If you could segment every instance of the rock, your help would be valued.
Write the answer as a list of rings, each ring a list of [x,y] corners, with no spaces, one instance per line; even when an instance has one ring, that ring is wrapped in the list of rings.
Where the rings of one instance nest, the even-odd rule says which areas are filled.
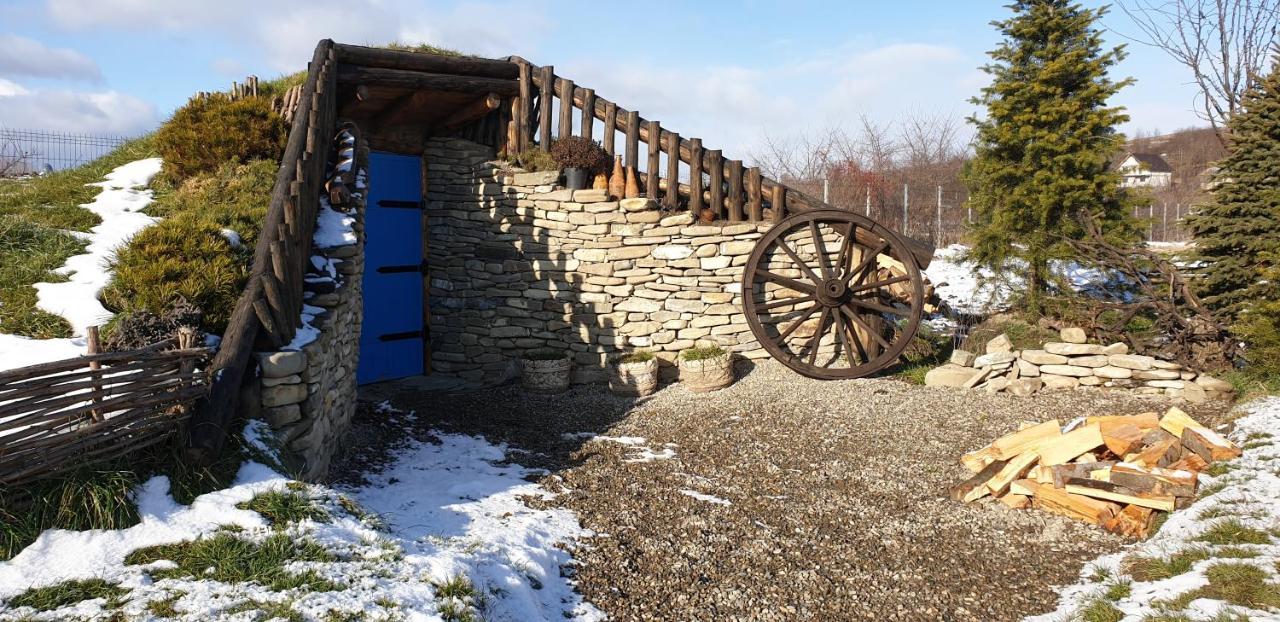
[[[1003,377],[993,378],[987,381],[985,388],[988,392],[993,393],[1001,392],[1006,389],[1010,382],[1007,376],[1001,376]]]
[[[672,260],[677,260],[686,258],[692,255],[694,251],[691,247],[684,245],[665,245],[656,247],[651,254],[655,259]]]
[[[749,240],[736,240],[724,242],[720,245],[720,254],[724,256],[729,256],[746,255],[752,252],[755,247],[755,241]]]
[[[974,353],[964,350],[957,349],[952,352],[950,359],[950,363],[964,367],[974,367],[974,363],[976,356]]]
[[[1108,357],[1109,365],[1135,370],[1149,370],[1153,368],[1155,361],[1154,357],[1142,355],[1126,354],[1113,354]]]
[[[517,173],[513,175],[512,185],[519,186],[537,186],[554,185],[558,180],[560,173],[557,169],[553,171],[548,171]]]
[[[657,204],[653,199],[647,198],[631,198],[627,199],[623,199],[619,201],[619,207],[626,212],[636,212],[657,209]]]
[[[1102,378],[1113,379],[1126,379],[1131,378],[1133,374],[1133,370],[1125,368],[1112,366],[1106,366],[1094,369],[1094,375]]]
[[[263,410],[263,415],[268,424],[274,428],[278,428],[297,421],[301,419],[301,407],[296,403],[280,406],[267,408]]]
[[[1178,380],[1180,377],[1180,373],[1174,370],[1156,369],[1150,370],[1134,370],[1132,377],[1138,380]]]
[[[1063,355],[1094,355],[1103,354],[1104,347],[1099,345],[1094,344],[1049,342],[1044,345],[1044,350],[1049,353]]]
[[[1151,380],[1146,382],[1146,386],[1168,389],[1183,389],[1187,383],[1181,380]]]
[[[1098,355],[1091,355],[1071,357],[1068,364],[1079,366],[1094,368],[1100,368],[1108,365],[1108,357],[1100,354]]]
[[[1085,344],[1087,341],[1087,335],[1083,328],[1076,327],[1067,327],[1060,330],[1060,337],[1064,343],[1065,342],[1075,344]]]
[[[662,218],[659,223],[661,227],[681,226],[690,225],[693,221],[693,215],[686,211],[675,215]]]
[[[975,357],[973,364],[974,367],[980,367],[993,366],[1005,363],[1011,363],[1018,357],[1009,351],[998,351]]]
[[[300,351],[281,351],[283,352],[262,353],[258,354],[259,365],[265,378],[281,378],[301,373],[306,367],[306,355]]]
[[[1119,355],[1128,354],[1129,350],[1129,346],[1122,342],[1116,342],[1104,347],[1104,354],[1109,355]]]
[[[1105,381],[1105,379],[1095,376],[1080,377],[1079,380],[1080,386],[1101,386]]]
[[[988,341],[985,347],[985,354],[1012,352],[1012,343],[1008,336],[1004,334],[1000,335]]]
[[[1018,396],[1029,396],[1039,391],[1045,384],[1041,378],[1037,377],[1025,378],[1026,377],[1010,382],[1005,392]]]
[[[1043,350],[1023,350],[1020,355],[1022,359],[1033,364],[1039,365],[1054,364],[1065,364],[1070,360],[1065,356],[1049,353]]]
[[[269,387],[284,384],[292,384],[302,382],[302,377],[298,374],[281,377],[263,377],[261,381],[263,387]]]
[[[1206,391],[1199,385],[1193,382],[1184,383],[1182,390],[1181,397],[1191,403],[1198,404],[1206,402],[1208,398]]]
[[[1040,367],[1041,375],[1054,375],[1076,377],[1088,377],[1093,375],[1093,368],[1070,365],[1044,365]]]
[[[964,385],[979,373],[977,369],[951,364],[947,364],[933,369],[926,373],[925,380],[925,386],[936,386],[959,387]]]
[[[609,201],[609,198],[607,189],[582,189],[573,191],[573,202],[580,203],[601,203]]]
[[[1038,366],[1024,359],[1020,359],[1016,361],[1018,369],[1019,375],[1025,377],[1038,377],[1040,374],[1040,370]]]
[[[1216,391],[1226,393],[1235,392],[1234,384],[1206,375],[1202,374],[1195,379],[1195,384],[1208,391]]]
[[[1174,370],[1178,370],[1182,369],[1182,365],[1178,363],[1159,359],[1155,359],[1153,366],[1157,369]]]
[[[306,399],[308,394],[307,385],[299,383],[300,384],[290,384],[267,387],[262,390],[262,404],[267,408],[300,403]]]
[[[1079,387],[1079,380],[1074,377],[1043,373],[1040,377],[1043,383],[1043,388],[1047,390],[1071,390]]]

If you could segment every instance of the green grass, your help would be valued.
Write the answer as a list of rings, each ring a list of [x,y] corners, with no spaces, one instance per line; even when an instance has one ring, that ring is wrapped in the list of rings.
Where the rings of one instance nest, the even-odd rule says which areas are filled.
[[[986,343],[1003,333],[1008,336],[1015,350],[1032,349],[1041,349],[1044,343],[1059,340],[1059,335],[1057,331],[1041,328],[1023,319],[1007,315],[994,316],[971,328],[960,348],[980,355],[985,353]]]
[[[268,602],[253,600],[248,600],[222,612],[229,615],[252,612],[260,612],[263,620],[283,620],[287,622],[303,622],[305,619],[303,615],[292,608],[292,602],[287,600],[280,602]]]
[[[1247,367],[1245,369],[1228,371],[1220,375],[1221,379],[1231,383],[1235,388],[1237,401],[1246,401],[1253,398],[1269,395],[1280,394],[1280,376],[1266,374]]]
[[[1203,473],[1211,476],[1218,477],[1227,474],[1236,468],[1236,465],[1226,462],[1215,462],[1204,470]]]
[[[1270,582],[1271,577],[1265,570],[1249,564],[1230,562],[1213,564],[1206,571],[1208,585],[1181,595],[1167,605],[1172,609],[1183,609],[1192,601],[1198,598],[1208,598],[1222,600],[1232,604],[1259,609],[1280,608],[1280,585]]]
[[[687,349],[680,353],[681,359],[687,361],[697,361],[710,359],[722,356],[726,353],[720,346],[712,345],[713,346],[698,347]]]
[[[69,581],[46,587],[30,589],[9,600],[8,605],[15,608],[31,607],[41,611],[50,611],[87,600],[98,599],[106,599],[106,608],[111,609],[118,608],[122,603],[123,597],[128,594],[129,590],[101,579],[88,579],[90,580]]]
[[[1109,601],[1102,599],[1096,599],[1088,604],[1077,613],[1077,617],[1084,622],[1118,622],[1123,619],[1124,614]]]
[[[169,618],[176,617],[181,614],[176,608],[176,602],[186,594],[180,591],[171,594],[165,598],[160,600],[151,601],[147,603],[147,611],[155,616],[163,618]]]
[[[1258,551],[1241,547],[1227,547],[1214,550],[1214,558],[1242,559],[1249,559],[1257,557],[1261,555]]]
[[[282,529],[288,525],[306,520],[325,521],[329,520],[329,514],[310,499],[296,492],[288,491],[270,491],[256,495],[248,501],[240,504],[236,507],[253,511],[261,515],[276,529]]]
[[[948,361],[953,349],[951,337],[934,332],[926,326],[922,326],[903,352],[898,364],[886,370],[886,374],[911,384],[924,385],[925,376],[930,370]]]
[[[638,350],[617,358],[615,363],[620,364],[627,364],[644,363],[652,360],[656,357],[652,352],[645,350]]]
[[[1124,572],[1129,575],[1135,580],[1144,582],[1164,579],[1180,575],[1190,571],[1193,565],[1197,562],[1210,558],[1211,554],[1206,548],[1197,547],[1178,552],[1165,558],[1135,557],[1126,558],[1123,563]]]
[[[255,582],[276,591],[303,588],[313,591],[331,591],[341,588],[312,571],[295,573],[284,570],[287,564],[294,561],[331,562],[336,558],[317,543],[283,533],[275,533],[259,541],[254,541],[229,532],[218,532],[211,536],[181,543],[155,546],[136,550],[126,556],[125,563],[129,565],[141,565],[163,560],[172,561],[177,567],[149,572],[154,579],[183,578],[196,577],[227,583]]]
[[[1218,523],[1195,539],[1195,541],[1218,545],[1266,544],[1270,543],[1271,538],[1266,532],[1246,526],[1238,520],[1232,519]]]
[[[1104,598],[1109,601],[1119,601],[1130,596],[1132,589],[1131,583],[1127,580],[1123,580],[1118,582],[1114,583],[1109,586],[1104,594]]]
[[[476,613],[477,609],[483,608],[483,595],[477,591],[469,579],[465,576],[460,574],[455,576],[444,582],[433,583],[436,593],[436,597],[441,601],[437,606],[437,611],[446,622],[475,622],[480,619]]]
[[[31,179],[0,183],[0,216],[15,216],[24,222],[50,229],[65,229],[87,232],[101,221],[97,216],[78,206],[92,201],[102,189],[98,187],[85,185],[101,181],[111,170],[129,162],[157,155],[151,135],[128,142],[100,158],[82,166]]]

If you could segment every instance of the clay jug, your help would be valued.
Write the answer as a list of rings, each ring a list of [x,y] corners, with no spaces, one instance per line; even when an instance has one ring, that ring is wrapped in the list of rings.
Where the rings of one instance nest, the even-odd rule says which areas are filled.
[[[640,196],[639,180],[638,172],[635,167],[627,167],[626,172],[625,198],[636,198]]]
[[[622,198],[625,192],[625,176],[621,156],[615,156],[615,160],[612,174],[608,182],[608,191],[611,199],[616,199]]]

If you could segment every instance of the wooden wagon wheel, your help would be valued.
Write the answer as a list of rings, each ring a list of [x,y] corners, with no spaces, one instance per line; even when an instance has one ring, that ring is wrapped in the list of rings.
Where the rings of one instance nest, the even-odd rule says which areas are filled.
[[[843,210],[815,210],[793,214],[770,229],[759,241],[747,261],[742,284],[745,317],[755,337],[771,356],[803,375],[820,379],[847,379],[868,376],[893,364],[917,331],[922,315],[924,284],[916,261],[902,238],[868,218]]]

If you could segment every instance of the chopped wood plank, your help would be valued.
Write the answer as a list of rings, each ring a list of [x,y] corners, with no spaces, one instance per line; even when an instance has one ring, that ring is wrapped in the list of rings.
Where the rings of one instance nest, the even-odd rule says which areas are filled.
[[[1178,438],[1169,438],[1157,442],[1146,447],[1137,453],[1124,456],[1124,461],[1148,467],[1167,467],[1178,460],[1181,456],[1183,448]]]
[[[1119,535],[1142,539],[1148,538],[1154,522],[1154,509],[1131,504],[1126,506],[1117,514],[1103,525],[1106,530]]]
[[[1050,466],[1062,464],[1070,461],[1080,455],[1102,445],[1103,440],[1099,425],[1094,424],[1081,427],[1039,446],[1038,450],[1041,458],[1041,464]]]
[[[966,468],[970,471],[976,473],[980,471],[995,460],[992,448],[989,446],[962,455],[960,462]]]
[[[1182,444],[1184,448],[1193,452],[1208,463],[1223,460],[1229,460],[1239,457],[1242,453],[1241,449],[1217,433],[1201,427],[1185,426],[1181,432]]]
[[[1061,436],[1061,424],[1056,420],[1049,420],[1042,423],[1022,429],[995,440],[989,445],[993,450],[992,454],[995,459],[1004,460],[1010,459],[1036,447],[1044,442],[1055,439]]]
[[[1109,469],[1107,481],[1125,487],[1142,492],[1166,493],[1181,497],[1194,495],[1198,477],[1196,473],[1191,471],[1145,466],[1127,463],[1119,463]]]
[[[1175,437],[1181,437],[1183,429],[1188,426],[1202,428],[1206,427],[1177,407],[1170,407],[1166,413],[1160,420],[1160,427]]]
[[[989,365],[980,369],[979,372],[972,377],[962,385],[962,388],[971,389],[975,387],[986,379],[991,374],[992,369]]]
[[[1048,467],[1051,477],[1051,483],[1056,488],[1062,489],[1068,480],[1074,478],[1088,478],[1093,471],[1109,468],[1116,463],[1110,460],[1105,462],[1083,463],[1070,463]]]
[[[1008,493],[998,498],[999,502],[1012,509],[1024,509],[1032,504],[1029,496],[1015,493]]]
[[[1132,423],[1113,421],[1099,422],[1100,429],[1107,449],[1119,456],[1128,454],[1141,445],[1146,433],[1142,429]]]
[[[953,499],[967,503],[977,500],[991,491],[984,485],[999,473],[1006,466],[1006,461],[994,461],[977,474],[952,488],[950,494]]]
[[[1089,479],[1073,478],[1067,482],[1064,490],[1068,493],[1127,504],[1131,504],[1171,512],[1175,507],[1175,497],[1169,494],[1144,493],[1108,482],[1103,482]]]
[[[1040,483],[1029,479],[1023,479],[1011,482],[1009,494],[1018,494],[1026,496],[1033,496],[1039,488]]]
[[[1097,525],[1103,525],[1117,514],[1121,510],[1119,505],[1098,499],[1066,492],[1047,485],[1038,485],[1032,500],[1033,507]]]
[[[993,496],[999,496],[1003,494],[1014,480],[1023,478],[1027,471],[1035,464],[1039,457],[1034,451],[1027,451],[1009,460],[1001,470],[985,484]]]
[[[1109,423],[1114,425],[1123,424],[1130,424],[1144,430],[1148,430],[1159,427],[1159,415],[1154,412],[1147,412],[1135,415],[1117,415],[1095,416],[1086,417],[1085,421],[1086,425],[1095,423],[1102,424]]]
[[[1167,469],[1187,471],[1194,473],[1198,473],[1208,467],[1208,462],[1194,453],[1184,448],[1180,458],[1177,462],[1168,465]]]

